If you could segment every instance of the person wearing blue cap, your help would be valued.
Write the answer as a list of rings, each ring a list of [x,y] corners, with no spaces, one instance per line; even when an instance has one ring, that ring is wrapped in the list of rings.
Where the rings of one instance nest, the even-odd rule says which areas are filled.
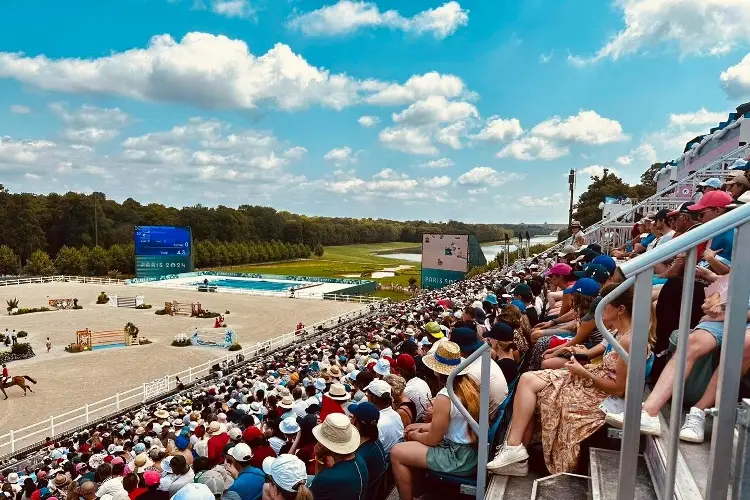
[[[589,278],[593,279],[597,282],[602,286],[608,281],[610,277],[610,273],[603,266],[596,264],[592,263],[584,267],[584,270],[580,271],[575,271],[574,273],[577,277],[582,278]]]
[[[352,417],[352,424],[358,429],[360,436],[360,445],[355,454],[365,462],[367,467],[370,486],[376,484],[386,472],[389,464],[389,459],[388,455],[379,439],[378,421],[380,417],[380,413],[376,406],[368,401],[350,404],[347,408]]]
[[[615,259],[607,255],[599,255],[592,260],[590,264],[599,265],[603,267],[608,271],[610,275],[614,274],[615,270],[617,266]]]

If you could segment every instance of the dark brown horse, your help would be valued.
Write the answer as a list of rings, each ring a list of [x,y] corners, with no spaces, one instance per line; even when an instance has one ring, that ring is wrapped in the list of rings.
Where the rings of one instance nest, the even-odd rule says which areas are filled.
[[[18,386],[24,390],[24,396],[26,396],[27,390],[33,393],[34,392],[31,387],[26,385],[26,379],[33,384],[37,383],[34,379],[26,375],[22,376],[15,376],[10,378],[10,381],[0,384],[0,390],[4,394],[4,399],[8,399],[5,389],[15,386]]]

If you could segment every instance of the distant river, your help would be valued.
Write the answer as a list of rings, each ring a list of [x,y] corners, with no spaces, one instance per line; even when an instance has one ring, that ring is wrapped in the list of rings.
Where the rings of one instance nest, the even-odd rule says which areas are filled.
[[[377,254],[382,257],[401,260],[418,263],[421,262],[421,253],[390,253],[388,254]],[[504,251],[505,245],[482,245],[482,249],[485,256],[488,261],[494,259],[497,253]],[[556,241],[556,237],[552,236],[536,236],[531,238],[531,245],[540,244],[548,244]],[[509,246],[511,252],[516,250],[516,247],[512,242]]]

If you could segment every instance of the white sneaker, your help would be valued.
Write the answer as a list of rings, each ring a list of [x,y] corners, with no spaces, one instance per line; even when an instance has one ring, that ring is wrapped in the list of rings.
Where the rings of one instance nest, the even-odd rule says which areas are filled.
[[[681,440],[693,443],[702,443],[704,440],[704,429],[705,415],[704,411],[696,407],[692,407],[686,417],[684,423],[681,428],[679,436]]]
[[[659,418],[658,416],[650,416],[643,410],[641,411],[640,430],[642,434],[657,436],[661,435],[661,428]],[[607,424],[617,428],[623,428],[624,418],[624,412],[622,413],[607,413],[605,419]]]
[[[500,475],[519,476],[524,476],[528,475],[528,460],[529,456],[525,447],[521,444],[514,446],[510,446],[506,444],[501,447],[493,460],[486,465],[489,472]]]

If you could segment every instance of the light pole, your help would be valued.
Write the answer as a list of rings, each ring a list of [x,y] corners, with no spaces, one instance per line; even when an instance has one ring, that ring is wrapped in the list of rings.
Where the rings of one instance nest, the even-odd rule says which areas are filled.
[[[568,230],[572,233],[573,204],[574,191],[575,181],[575,170],[570,168],[568,182],[569,180],[569,190],[570,194],[569,207],[569,213]]]

